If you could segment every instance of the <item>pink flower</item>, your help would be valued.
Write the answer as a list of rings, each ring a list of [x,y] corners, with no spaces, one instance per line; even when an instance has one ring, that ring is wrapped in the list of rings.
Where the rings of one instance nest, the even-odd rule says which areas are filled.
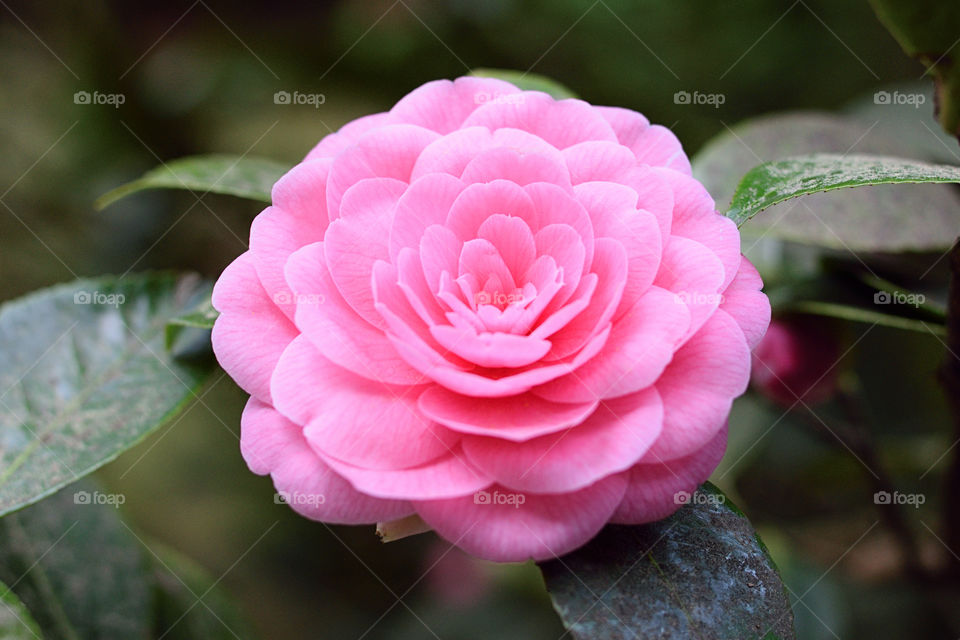
[[[386,112],[357,119],[323,140],[273,187],[273,203],[252,224],[250,248],[225,270],[214,290],[214,305],[221,313],[213,332],[214,351],[226,371],[252,396],[243,414],[241,449],[253,472],[269,475],[294,509],[310,518],[332,523],[373,523],[417,514],[439,534],[472,554],[501,562],[554,557],[584,544],[608,522],[640,523],[663,518],[678,508],[677,492],[691,491],[712,472],[724,452],[728,409],[749,383],[750,352],[769,324],[769,307],[758,274],[740,254],[738,230],[691,175],[689,163],[673,133],[632,111],[552,98],[489,78],[428,82]]]
[[[840,356],[840,346],[828,323],[821,319],[796,317],[772,321],[767,332],[754,351],[752,377],[753,384],[767,397],[778,404],[789,408],[822,403],[830,398],[836,390],[838,373],[837,363]]]

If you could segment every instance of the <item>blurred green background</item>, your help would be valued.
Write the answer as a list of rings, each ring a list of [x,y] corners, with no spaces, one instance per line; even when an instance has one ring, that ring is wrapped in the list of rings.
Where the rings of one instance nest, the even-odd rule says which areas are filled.
[[[922,73],[876,20],[865,0],[630,1],[356,0],[282,3],[66,1],[52,3],[0,1],[0,275],[0,298],[9,299],[36,288],[80,276],[159,268],[194,269],[213,279],[244,247],[256,205],[224,197],[155,192],[122,201],[102,212],[92,210],[95,197],[170,158],[206,152],[247,153],[295,163],[318,139],[356,116],[385,109],[414,87],[432,79],[457,77],[476,67],[515,68],[553,76],[593,103],[631,107],[674,130],[691,154],[714,135],[748,116],[786,109],[833,110],[885,83],[917,80]],[[99,473],[109,489],[126,493],[125,515],[137,528],[200,562],[238,597],[248,617],[265,638],[558,638],[562,633],[534,566],[491,566],[452,552],[427,571],[448,548],[429,534],[383,546],[369,528],[329,527],[299,518],[274,500],[270,481],[247,472],[236,442],[244,394],[221,375],[186,413]],[[890,536],[878,529],[854,544],[876,517],[861,467],[767,405],[749,396],[736,404],[730,453],[716,478],[758,525],[797,596],[800,638],[957,637],[956,593],[925,591],[903,582]],[[860,343],[852,364],[886,405],[868,408],[892,468],[904,477],[916,479],[949,444],[941,397],[932,383],[941,348],[933,338],[876,329]],[[276,91],[324,94],[323,105],[277,105]],[[724,95],[721,106],[675,104],[678,90]],[[76,104],[77,91],[123,94],[123,105]],[[914,522],[925,554],[935,557],[944,553],[921,523]],[[915,488],[934,494],[943,462]],[[910,340],[895,363],[885,345]],[[934,125],[929,104],[916,115]]]

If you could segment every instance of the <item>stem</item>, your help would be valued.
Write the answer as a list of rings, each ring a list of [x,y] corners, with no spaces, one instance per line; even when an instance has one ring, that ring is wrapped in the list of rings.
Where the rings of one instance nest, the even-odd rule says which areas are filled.
[[[946,344],[947,352],[939,371],[939,381],[945,392],[952,414],[955,437],[960,439],[960,239],[954,245],[950,254],[951,281],[950,279],[946,326],[947,330]],[[953,457],[945,478],[946,484],[943,495],[945,530],[945,542],[954,555],[960,554],[960,502],[956,498],[960,493],[960,450],[953,454]],[[953,573],[960,573],[960,565],[953,563]]]

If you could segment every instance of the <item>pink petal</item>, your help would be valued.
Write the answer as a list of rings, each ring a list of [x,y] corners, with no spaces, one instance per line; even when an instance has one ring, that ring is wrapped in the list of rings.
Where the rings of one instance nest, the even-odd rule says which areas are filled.
[[[563,159],[558,150],[540,138],[530,133],[516,129],[500,129],[492,131],[482,126],[475,126],[461,129],[446,135],[427,146],[420,155],[411,174],[411,181],[432,173],[446,173],[459,178],[470,161],[481,152],[497,148],[509,148],[521,153],[535,153],[555,159],[562,165]]]
[[[496,180],[489,183],[469,185],[456,199],[447,218],[446,227],[464,242],[476,238],[480,227],[488,218],[495,214],[500,214],[517,217],[526,222],[529,228],[533,230],[539,227],[533,202],[524,189],[506,180]]]
[[[545,94],[537,92],[523,92],[522,99],[485,104],[471,114],[463,123],[464,127],[481,125],[491,129],[510,128],[520,129],[534,134],[561,150],[579,142],[590,140],[603,140],[616,141],[616,137],[610,126],[591,105],[579,100],[572,99],[557,101]]]
[[[388,113],[377,113],[358,118],[346,124],[337,132],[326,136],[307,154],[305,161],[333,158],[355,143],[367,132],[380,127],[395,123],[394,117]]]
[[[496,368],[518,368],[538,362],[551,348],[550,342],[523,335],[516,335],[498,332],[493,333],[489,332],[479,333],[471,327],[463,327],[459,328],[447,325],[431,327],[430,331],[441,347],[462,358],[481,367]]]
[[[296,322],[299,329],[325,357],[340,366],[369,379],[390,384],[408,385],[423,382],[422,374],[409,366],[400,356],[382,331],[365,322],[345,301],[337,289],[328,271],[322,242],[302,248],[291,256],[286,266],[286,278],[296,295]]]
[[[663,410],[658,393],[653,388],[623,397],[602,402],[593,414],[582,423],[565,430],[522,442],[506,443],[497,437],[479,436],[465,436],[463,442],[463,450],[474,465],[501,485],[514,490],[538,493],[564,493],[581,489],[605,477],[633,466],[644,455],[661,431]]]
[[[589,487],[573,493],[552,495],[520,494],[495,485],[478,494],[449,500],[418,501],[413,504],[422,519],[440,535],[470,553],[485,559],[501,562],[518,562],[530,559],[543,560],[560,556],[586,543],[604,526],[622,498],[626,485],[625,474],[618,474],[604,479]]]
[[[379,260],[389,260],[388,242],[393,207],[405,188],[404,183],[394,180],[381,180],[374,179],[360,181],[349,189],[343,199],[345,215],[331,224],[326,234],[324,244],[327,266],[334,282],[348,304],[363,318],[372,325],[381,328],[385,325],[375,310],[370,283],[373,263]]]
[[[224,271],[214,287],[212,304],[221,314],[216,321],[212,333],[213,349],[219,363],[244,391],[266,402],[270,402],[269,380],[277,361],[284,349],[298,334],[293,324],[271,300],[258,279],[252,254],[246,251],[233,261]]]
[[[533,390],[536,395],[555,402],[584,402],[596,399],[616,397],[638,391],[655,383],[671,360],[690,323],[689,311],[676,295],[658,287],[652,287],[629,312],[614,324],[609,340],[600,354],[571,374],[548,383]]]
[[[759,274],[754,267],[746,258],[742,256],[739,270],[731,283],[723,293],[723,300],[719,308],[725,311],[733,317],[743,331],[749,347],[753,350],[763,337],[770,323],[771,311],[769,299],[761,290],[763,284]]]
[[[436,133],[418,126],[401,124],[383,127],[367,134],[336,156],[330,171],[327,186],[327,207],[331,220],[339,217],[341,199],[348,188],[361,180],[371,178],[391,178],[409,183],[411,171],[416,160],[422,149],[438,137]]]
[[[688,455],[713,438],[726,422],[733,399],[746,391],[750,369],[750,353],[742,332],[734,319],[722,310],[717,310],[706,323],[678,352],[656,384],[664,405],[664,428],[661,436],[651,449],[651,454],[662,460],[670,460]]]
[[[446,134],[460,128],[465,118],[481,105],[493,100],[521,92],[518,88],[507,82],[491,78],[461,77],[453,81],[445,80],[436,80],[423,85],[410,93],[399,101],[390,112],[397,121],[418,125],[442,134]]]
[[[416,467],[400,469],[368,469],[355,466],[318,452],[323,461],[351,483],[357,490],[374,497],[392,499],[430,500],[452,498],[468,495],[490,485],[490,480],[470,464],[459,447],[434,460]]]
[[[483,400],[452,392],[438,386],[431,386],[419,396],[418,405],[421,411],[430,418],[454,430],[464,433],[492,436],[515,442],[520,442],[558,431],[580,423],[596,409],[597,402],[573,403],[556,403],[528,394],[499,398],[495,401]]]
[[[432,225],[443,225],[455,199],[466,186],[455,177],[444,174],[429,174],[413,182],[397,202],[389,238],[390,259],[395,261],[403,248],[419,249],[422,236],[427,228]]]
[[[707,480],[721,460],[726,448],[728,430],[725,426],[704,446],[688,455],[677,459],[659,462],[653,454],[647,456],[630,470],[628,487],[621,503],[612,517],[613,522],[625,524],[640,524],[663,519],[679,509],[696,489]]]
[[[417,398],[424,388],[387,385],[361,378],[325,359],[302,335],[292,342],[281,357],[271,382],[275,405],[279,411],[296,423],[305,425],[304,434],[313,449],[347,463],[368,468],[404,468],[419,465],[446,453],[458,441],[458,435],[427,419],[417,410]]]
[[[721,290],[724,273],[723,266],[715,254],[700,243],[678,236],[672,236],[664,250],[659,271],[655,280],[655,285],[678,294],[690,310],[691,320],[687,336],[693,335],[714,312],[718,307],[722,298]]]
[[[661,178],[660,170],[644,166],[627,171],[619,181],[634,190],[638,195],[637,208],[648,211],[656,217],[660,228],[661,236],[664,240],[670,236],[673,223],[675,204],[674,192],[669,182]]]
[[[490,217],[482,223],[478,230],[478,238],[489,241],[495,248],[515,280],[528,269],[536,257],[537,251],[533,235],[530,229],[522,219],[497,214]]]
[[[626,109],[615,107],[596,107],[597,111],[604,117],[613,128],[620,143],[628,147],[633,151],[640,162],[653,166],[667,167],[690,175],[691,171],[689,161],[675,135],[668,129],[659,125],[650,125],[649,121],[639,113]]]
[[[510,148],[494,148],[477,153],[464,168],[461,178],[465,183],[484,183],[499,179],[506,179],[518,185],[522,186],[536,182],[546,182],[570,187],[570,176],[562,157],[555,152],[556,157],[534,153],[518,151]]]
[[[609,181],[614,182],[628,170],[637,166],[638,162],[632,151],[628,148],[616,143],[601,141],[587,141],[568,147],[562,151],[573,185],[591,181]]]
[[[271,473],[276,488],[295,511],[308,518],[334,524],[367,524],[404,517],[413,511],[408,502],[373,498],[357,491],[319,459],[308,447],[299,427],[285,418],[271,406],[251,397],[246,406],[241,421],[241,450],[252,471],[259,474]]]

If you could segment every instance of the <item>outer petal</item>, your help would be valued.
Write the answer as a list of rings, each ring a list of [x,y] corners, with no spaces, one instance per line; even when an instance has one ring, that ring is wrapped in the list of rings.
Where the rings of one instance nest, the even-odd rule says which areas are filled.
[[[688,455],[701,447],[715,435],[726,422],[733,399],[746,391],[750,368],[750,353],[742,332],[734,319],[722,310],[718,310],[693,338],[684,345],[656,384],[664,404],[664,428],[660,437],[650,450],[655,459],[670,460]]]
[[[446,134],[458,129],[469,115],[480,106],[488,102],[508,99],[513,94],[518,94],[520,90],[508,82],[490,78],[462,77],[453,81],[445,80],[436,80],[421,86],[400,100],[389,112],[400,122],[418,125],[442,134]]]
[[[620,143],[630,148],[640,162],[654,166],[666,167],[691,175],[690,164],[676,136],[668,129],[659,125],[651,125],[645,117],[638,113],[627,109],[615,107],[595,107],[613,128]]]
[[[270,383],[275,404],[280,412],[299,424],[305,425],[304,434],[314,449],[348,463],[369,468],[392,469],[416,466],[446,453],[457,443],[458,435],[420,415],[416,403],[423,387],[401,387],[386,385],[361,378],[326,360],[302,335],[292,342],[281,358]]]
[[[698,486],[707,480],[721,460],[726,448],[728,430],[725,426],[702,448],[684,457],[668,461],[658,462],[655,455],[650,454],[629,472],[629,483],[622,502],[612,517],[613,522],[628,524],[639,524],[665,518],[682,506],[686,498],[696,490]]]
[[[319,459],[308,447],[299,427],[285,418],[271,406],[252,397],[247,404],[241,420],[241,452],[253,472],[261,474],[271,473],[278,492],[282,492],[293,509],[305,517],[335,524],[366,524],[404,517],[413,511],[407,502],[373,498],[357,491]]]
[[[378,113],[361,117],[346,124],[337,132],[326,136],[307,154],[305,161],[334,157],[350,146],[356,143],[359,138],[372,129],[396,123],[395,119],[390,113]]]
[[[604,526],[622,498],[626,485],[626,474],[616,474],[577,492],[553,495],[519,494],[496,486],[486,489],[484,493],[448,500],[414,502],[414,507],[425,522],[443,537],[472,554],[486,559],[503,562],[518,562],[530,559],[539,560],[560,556],[586,543]]]
[[[600,479],[628,468],[637,463],[661,432],[663,411],[658,393],[652,388],[623,398],[603,402],[591,416],[581,424],[566,430],[519,443],[507,443],[495,437],[468,436],[463,439],[464,451],[472,463],[500,484],[513,490],[549,494],[570,492],[584,488]]]
[[[758,344],[764,335],[770,323],[771,311],[769,299],[761,290],[763,284],[759,274],[754,267],[746,258],[742,257],[739,269],[731,284],[723,293],[723,300],[719,308],[730,314],[737,322],[743,331],[749,346],[752,350]]]
[[[227,267],[215,285],[212,299],[213,305],[221,314],[216,321],[212,334],[213,349],[220,364],[242,389],[265,402],[270,402],[269,381],[280,355],[297,334],[296,328],[272,301],[258,279],[252,254],[246,251]]]

